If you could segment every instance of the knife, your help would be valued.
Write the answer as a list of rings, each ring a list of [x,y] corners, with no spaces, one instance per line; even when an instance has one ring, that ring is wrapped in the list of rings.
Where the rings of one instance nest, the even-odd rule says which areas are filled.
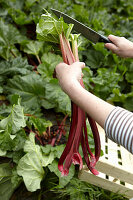
[[[66,14],[64,14],[64,13],[57,10],[51,8],[51,10],[58,18],[63,17],[64,21],[69,24],[69,23],[74,24],[74,30],[79,33],[80,33],[86,38],[94,43],[100,42],[107,43],[112,43],[107,37],[102,35],[98,33],[92,29],[88,27],[80,22],[74,19]]]

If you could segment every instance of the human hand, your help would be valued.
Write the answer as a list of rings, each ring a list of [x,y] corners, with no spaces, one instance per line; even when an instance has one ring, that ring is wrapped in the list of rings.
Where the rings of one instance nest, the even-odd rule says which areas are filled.
[[[65,91],[63,92],[69,93],[69,91],[74,84],[79,83],[79,82],[83,75],[82,72],[82,68],[86,66],[85,65],[83,62],[76,62],[71,65],[68,65],[64,63],[61,63],[56,66],[56,77],[58,78],[61,88]]]
[[[109,35],[108,38],[114,43],[107,43],[106,42],[105,47],[109,49],[114,53],[121,57],[127,58],[128,57],[133,58],[133,43],[125,38],[124,37],[120,37],[112,35]]]

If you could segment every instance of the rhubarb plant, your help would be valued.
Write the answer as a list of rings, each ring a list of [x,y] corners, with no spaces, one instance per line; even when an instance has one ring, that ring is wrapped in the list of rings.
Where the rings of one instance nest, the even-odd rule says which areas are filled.
[[[98,175],[98,171],[95,168],[96,162],[98,161],[100,154],[101,149],[100,144],[100,139],[97,126],[96,127],[96,122],[79,107],[73,102],[71,100],[71,121],[69,134],[67,143],[58,163],[58,168],[62,175],[63,176],[67,176],[69,173],[69,169],[72,163],[75,165],[77,164],[79,165],[79,169],[81,170],[83,166],[83,162],[81,156],[79,152],[79,145],[81,144],[84,157],[86,163],[91,172],[95,175]],[[78,50],[78,38],[79,34],[73,34],[71,33],[73,26],[73,24],[67,24],[64,22],[62,17],[58,20],[56,19],[50,14],[46,11],[46,14],[42,14],[42,15],[37,26],[36,33],[37,31],[37,37],[39,40],[57,44],[59,44],[62,55],[63,61],[67,64],[69,65],[77,61],[79,61]],[[89,146],[86,122],[86,118],[87,118],[90,124],[94,138],[95,148],[95,154],[93,154]],[[84,84],[82,78],[80,82],[80,83],[83,88]]]

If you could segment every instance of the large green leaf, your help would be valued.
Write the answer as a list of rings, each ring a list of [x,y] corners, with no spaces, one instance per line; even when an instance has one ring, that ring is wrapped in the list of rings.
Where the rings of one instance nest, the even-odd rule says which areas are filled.
[[[94,90],[93,90],[95,94],[99,96],[103,99],[106,100],[108,96],[113,92],[111,91],[115,88],[119,88],[118,82],[123,80],[122,79],[122,78],[120,74],[118,73],[116,73],[111,70],[109,71],[108,69],[104,68],[99,68],[97,71],[98,75],[95,77],[91,78],[92,81],[95,85]]]
[[[10,126],[11,124],[12,129],[12,133],[14,134],[19,130],[20,130],[21,127],[25,127],[26,125],[24,116],[23,109],[20,104],[19,102],[18,105],[14,105],[12,109],[11,113],[8,117],[4,119],[0,122],[0,126],[1,130],[4,130],[8,125]]]
[[[27,152],[20,160],[18,164],[17,171],[18,174],[23,177],[24,182],[28,190],[32,192],[38,190],[36,189],[40,189],[40,183],[42,180],[44,176],[44,172],[45,174],[43,167],[45,167],[50,164],[51,164],[54,158],[54,154],[52,152],[48,155],[45,155],[41,150],[40,146],[35,144],[35,134],[31,132],[29,136],[29,138],[26,142],[24,147],[24,151]]]
[[[47,127],[52,126],[52,125],[51,121],[49,121],[43,118],[30,117],[29,119],[29,123],[34,126],[34,128],[39,132],[39,136],[40,135],[44,134],[42,133],[46,131]]]
[[[17,172],[21,177],[22,175],[25,184],[28,190],[32,192],[38,190],[36,189],[40,189],[40,183],[43,178],[44,174],[44,169],[43,171],[42,165],[40,161],[40,159],[39,159],[37,154],[34,153],[36,152],[32,152],[28,153],[20,159],[19,164],[18,162]]]
[[[11,181],[12,175],[12,169],[8,163],[2,163],[4,164],[0,164],[0,199],[3,200],[9,200],[16,187],[17,185],[18,187],[18,184],[14,185],[13,185]]]
[[[68,38],[73,27],[73,25],[72,24],[68,24],[64,23],[63,18],[61,18],[58,20],[57,20],[54,18],[47,12],[46,14],[43,14],[41,20],[40,18],[38,25],[37,23],[37,28],[36,30],[37,34],[37,38],[41,40],[55,43],[59,43],[59,35],[62,33],[64,33]]]
[[[9,61],[1,61],[0,64],[0,77],[5,79],[7,77],[5,76],[10,77],[12,77],[13,75],[22,74],[20,75],[25,75],[31,73],[31,72],[33,68],[32,66],[28,64],[27,60],[22,58],[22,56],[21,58],[20,56],[16,58]],[[3,80],[5,81],[7,80]]]
[[[16,76],[12,79],[9,80],[7,86],[5,87],[5,91],[9,94],[19,94],[22,99],[22,104],[24,107],[29,109],[29,111],[36,110],[40,108],[41,104],[41,99],[43,99],[45,94],[44,83],[40,76],[34,73],[31,73],[31,74],[24,76]]]
[[[65,144],[61,144],[63,145],[59,145],[52,147],[54,146],[49,145],[41,146],[42,151],[45,155],[49,155],[52,151],[54,153],[54,157],[56,158],[60,158],[62,153],[63,153],[64,147],[65,149]]]
[[[14,9],[14,7],[12,8],[10,8],[9,11],[8,11],[14,22],[19,25],[23,25],[28,24],[32,22],[32,16],[30,14],[26,15],[28,14],[23,11],[18,9]]]
[[[29,139],[25,142],[24,151],[27,153],[34,152],[34,154],[36,154],[40,161],[42,165],[43,166],[45,167],[46,166],[52,162],[54,158],[54,156],[53,152],[50,152],[48,156],[48,153],[47,155],[44,153],[39,145],[35,144],[35,134],[31,132],[29,136]]]
[[[0,141],[1,149],[6,150],[11,150],[15,145],[14,140],[16,136],[16,134],[21,128],[26,126],[23,110],[22,106],[21,108],[19,101],[18,104],[19,105],[14,105],[10,114],[8,117],[0,121]]]
[[[55,173],[59,178],[59,186],[62,187],[63,187],[68,184],[74,175],[75,171],[75,168],[73,164],[71,167],[70,167],[68,176],[63,177],[62,178],[61,173],[58,169],[58,163],[55,159],[52,163],[53,164],[48,165],[48,167],[50,171]]]
[[[26,44],[23,50],[25,51],[23,52],[27,52],[25,53],[35,55],[37,56],[39,53],[43,45],[43,43],[38,41],[29,41],[28,44]]]
[[[25,37],[21,35],[17,29],[13,26],[10,24],[5,24],[3,20],[0,20],[0,56],[7,60],[12,56],[13,53],[15,57],[15,51],[17,50],[15,46],[13,45],[19,43],[20,43],[25,40]]]
[[[24,182],[28,190],[34,192],[32,191],[37,191],[35,190],[40,189],[40,183],[43,178],[44,174],[44,170],[43,169],[41,159],[42,161],[42,155],[39,146],[35,144],[34,137],[34,133],[31,133],[29,137],[29,140],[26,141],[24,148],[25,152],[27,152],[20,160],[18,164],[17,171],[18,174],[23,177]]]
[[[70,114],[71,112],[71,106],[69,97],[62,91],[58,83],[58,80],[56,79],[51,79],[50,81],[46,83],[45,88],[45,96],[48,101],[52,103],[56,103],[56,107],[55,107],[57,112],[61,112]]]
[[[39,65],[37,71],[38,69],[38,71],[42,76],[44,78],[48,78],[46,79],[51,78],[53,77],[54,70],[57,64],[60,64],[58,63],[62,62],[62,60],[61,56],[54,54],[50,52],[48,53],[44,53],[42,57],[41,56],[42,64]]]

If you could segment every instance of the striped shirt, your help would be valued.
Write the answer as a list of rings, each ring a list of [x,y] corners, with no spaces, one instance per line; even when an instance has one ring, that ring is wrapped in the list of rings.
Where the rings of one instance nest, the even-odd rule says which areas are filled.
[[[118,107],[116,107],[109,115],[106,120],[104,126],[105,132],[108,138],[109,138],[116,143],[121,145],[127,149],[127,150],[133,154],[133,113],[122,108]]]

